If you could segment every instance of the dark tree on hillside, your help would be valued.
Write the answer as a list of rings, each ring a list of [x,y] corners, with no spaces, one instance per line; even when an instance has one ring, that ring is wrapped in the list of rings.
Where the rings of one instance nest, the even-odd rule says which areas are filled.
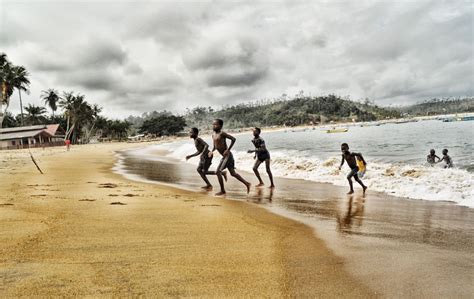
[[[161,115],[163,116],[154,117],[150,119],[145,120],[139,130],[142,133],[155,134],[159,136],[166,135],[174,135],[183,130],[186,125],[186,121],[185,121],[184,117],[180,116],[168,115]]]

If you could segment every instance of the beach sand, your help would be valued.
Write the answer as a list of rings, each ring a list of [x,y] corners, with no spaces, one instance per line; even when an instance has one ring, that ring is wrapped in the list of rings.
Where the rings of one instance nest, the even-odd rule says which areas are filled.
[[[31,161],[27,151],[1,151],[0,157],[0,296],[131,296],[256,297],[376,297],[378,295],[347,272],[344,259],[337,256],[315,235],[310,227],[273,214],[258,206],[243,202],[221,199],[162,186],[129,181],[111,171],[115,160],[114,151],[143,144],[102,144],[96,145],[74,146],[70,152],[60,148],[35,149],[33,153],[45,174],[40,175]]]

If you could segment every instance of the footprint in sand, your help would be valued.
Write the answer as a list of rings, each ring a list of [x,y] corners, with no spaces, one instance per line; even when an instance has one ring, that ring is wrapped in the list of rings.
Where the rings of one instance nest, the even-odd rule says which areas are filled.
[[[0,206],[12,206],[15,204],[7,203],[2,203],[4,204],[0,204]]]
[[[116,194],[108,194],[108,196],[112,197],[116,197],[120,195]]]
[[[97,200],[94,199],[80,199],[77,201],[81,201],[92,202]]]
[[[133,197],[140,196],[138,194],[134,194],[126,193],[128,194],[124,194],[123,196],[128,197]]]
[[[118,186],[117,184],[109,183],[101,183],[103,184],[99,184],[99,188],[117,188]]]
[[[114,202],[110,203],[110,205],[126,205],[126,203],[118,202]]]
[[[204,204],[202,205],[199,206],[220,206],[222,205],[214,204]]]

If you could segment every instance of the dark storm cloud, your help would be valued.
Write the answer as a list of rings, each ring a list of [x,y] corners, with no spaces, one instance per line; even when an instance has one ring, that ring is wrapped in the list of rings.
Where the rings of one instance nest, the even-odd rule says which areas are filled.
[[[266,74],[266,70],[257,70],[253,71],[248,71],[240,73],[234,74],[213,74],[207,78],[207,82],[210,87],[231,87],[246,86],[250,86],[256,84],[260,80],[264,78]]]

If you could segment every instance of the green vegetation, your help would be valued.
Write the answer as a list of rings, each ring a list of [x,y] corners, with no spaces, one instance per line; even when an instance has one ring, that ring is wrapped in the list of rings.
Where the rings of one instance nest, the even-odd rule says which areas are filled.
[[[363,103],[356,102],[344,99],[334,95],[314,97],[306,97],[302,96],[291,100],[278,100],[267,103],[256,103],[241,104],[225,108],[216,112],[212,108],[198,107],[187,111],[185,117],[187,123],[202,128],[209,129],[213,118],[224,118],[227,128],[238,128],[256,126],[292,126],[323,123],[334,121],[370,121],[389,118],[395,118],[400,117],[400,113],[395,110],[391,110],[380,107],[372,103],[367,100]]]
[[[400,108],[398,109],[403,113],[405,113],[414,116],[424,116],[446,114],[465,113],[474,112],[474,98],[457,98],[439,99],[435,98],[424,102],[409,106]]]
[[[159,136],[170,135],[175,135],[183,130],[186,125],[185,119],[181,116],[177,116],[169,114],[162,114],[162,115],[146,119],[140,127],[139,132],[142,133],[151,134]]]

